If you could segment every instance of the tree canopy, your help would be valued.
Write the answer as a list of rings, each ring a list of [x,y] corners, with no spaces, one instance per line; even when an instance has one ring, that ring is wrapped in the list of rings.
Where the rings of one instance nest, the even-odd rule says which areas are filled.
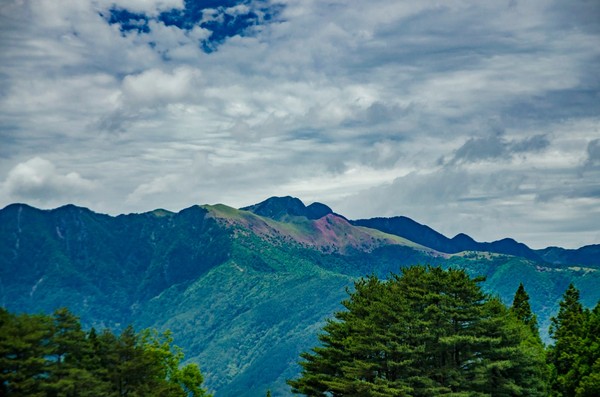
[[[173,342],[170,332],[160,333],[148,330],[137,334],[130,325],[118,336],[107,330],[99,333],[93,328],[87,332],[83,331],[78,318],[64,308],[56,311],[52,316],[23,314],[15,315],[0,307],[0,396],[29,397],[122,397],[208,397],[206,390],[202,388],[203,377],[197,365],[191,364],[181,367],[183,353]]]
[[[529,301],[529,296],[524,287],[523,283],[520,283],[518,288],[515,294],[512,305],[510,311],[520,320],[529,326],[534,335],[539,335],[539,330],[537,322],[537,316],[532,312],[531,307]]]
[[[553,394],[557,396],[591,397],[600,395],[600,301],[593,310],[585,309],[580,302],[579,290],[571,283],[562,297],[557,315],[551,319],[550,335],[555,341],[554,345],[549,348],[548,359],[551,369],[551,386]]]
[[[302,354],[302,372],[298,378],[289,381],[293,392],[310,396],[512,396],[546,396],[546,366],[543,346],[533,331],[531,323],[510,311],[497,299],[484,294],[478,284],[483,279],[472,279],[462,270],[417,266],[403,269],[401,275],[393,275],[386,281],[373,276],[355,282],[355,289],[343,303],[345,310],[336,313],[333,319],[328,321],[319,337],[322,345]]]
[[[288,381],[293,393],[310,396],[411,397],[440,396],[457,397],[512,396],[593,397],[600,395],[600,301],[592,311],[581,304],[578,288],[571,284],[564,293],[558,312],[551,320],[550,334],[555,343],[545,349],[538,333],[538,325],[523,284],[516,291],[512,305],[508,308],[497,298],[483,293],[479,285],[483,278],[472,278],[463,270],[416,266],[407,268],[385,280],[372,276],[360,279],[342,303],[344,308],[327,321],[319,337],[320,345],[302,354],[301,372],[297,378]],[[181,365],[184,357],[169,331],[162,333],[152,330],[137,332],[130,325],[117,335],[109,330],[83,330],[78,318],[65,308],[56,310],[53,315],[31,314],[13,314],[0,307],[0,396],[71,397],[210,397],[203,385],[203,376],[196,364]]]

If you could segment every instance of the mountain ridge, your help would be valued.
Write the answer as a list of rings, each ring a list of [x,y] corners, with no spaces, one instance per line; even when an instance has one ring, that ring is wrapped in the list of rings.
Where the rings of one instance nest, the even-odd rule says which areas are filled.
[[[587,252],[600,253],[600,244],[591,244],[572,249],[555,246],[550,246],[540,249],[532,249],[525,244],[508,237],[489,242],[477,242],[473,237],[461,232],[450,238],[438,232],[429,226],[420,223],[406,216],[378,217],[353,220],[334,212],[329,206],[319,202],[314,202],[307,206],[299,199],[291,196],[278,197],[274,196],[259,203],[239,208],[239,210],[251,212],[257,215],[279,221],[286,220],[290,217],[305,217],[310,220],[316,220],[330,214],[345,219],[351,224],[357,226],[363,226],[401,237],[423,246],[448,254],[458,253],[464,251],[484,251],[519,256],[538,261],[544,261],[549,258],[548,263],[561,264],[570,264],[574,259],[582,256],[580,250]],[[205,207],[212,208],[220,206],[236,209],[223,204],[207,205],[193,205],[176,212],[160,208],[138,213],[127,213],[112,215],[95,212],[89,208],[72,204],[66,204],[52,209],[40,209],[25,203],[12,203],[5,206],[1,211],[22,207],[44,212],[50,212],[70,210],[79,210],[115,218],[127,216],[144,215],[162,216],[175,214],[193,207]],[[588,264],[593,263],[586,257],[581,264]]]
[[[583,303],[591,307],[600,297],[598,264],[555,264],[578,257],[573,252],[555,247],[542,254],[555,262],[534,260],[508,254],[472,251],[447,254],[400,236],[369,227],[357,225],[325,206],[300,206],[296,200],[272,198],[266,206],[237,209],[224,205],[196,205],[174,212],[159,209],[139,214],[105,215],[72,205],[46,211],[15,203],[0,210],[0,303],[15,312],[51,312],[58,307],[67,306],[80,317],[85,326],[121,328],[130,323],[141,328],[172,329],[176,343],[184,349],[189,360],[200,364],[209,387],[220,396],[252,397],[265,394],[268,388],[275,395],[291,395],[284,381],[297,375],[299,354],[317,343],[316,333],[334,311],[342,309],[340,302],[347,297],[346,292],[358,278],[371,274],[384,278],[406,266],[414,264],[464,268],[471,274],[488,278],[483,285],[486,292],[500,296],[505,303],[509,303],[520,281],[524,283],[543,330],[548,328],[550,316],[556,312],[561,294],[571,281],[580,288]],[[464,234],[451,239],[469,243],[472,239]],[[592,245],[579,255],[585,258],[595,252]]]
[[[273,196],[259,203],[249,206],[240,208],[240,210],[248,211],[266,217],[276,220],[281,220],[288,216],[301,216],[311,220],[316,220],[333,213],[332,209],[328,206],[319,202],[315,202],[307,206],[299,199],[291,196],[279,197]]]
[[[471,237],[463,233],[459,233],[451,239],[445,236],[426,225],[423,225],[409,218],[400,216],[401,217],[363,219],[350,221],[352,224],[374,228],[392,234],[398,235],[420,244],[442,252],[453,254],[465,251],[478,251],[498,253],[519,256],[532,260],[541,261],[542,257],[523,243],[518,242],[511,238],[506,238],[491,242],[477,242]]]
[[[575,253],[581,250],[595,252],[595,246],[600,253],[600,245],[590,245],[574,249],[567,249],[559,247],[549,247],[537,250],[532,249],[525,244],[508,237],[490,242],[479,242],[463,232],[451,238],[447,237],[428,226],[417,222],[410,218],[403,216],[396,216],[388,218],[380,217],[365,219],[351,220],[335,212],[328,206],[317,201],[306,207],[300,199],[290,196],[281,197],[273,196],[259,203],[240,208],[240,210],[249,211],[276,220],[280,220],[290,216],[303,216],[309,219],[316,219],[329,214],[334,214],[347,220],[354,226],[363,226],[375,229],[404,238],[418,244],[443,253],[453,254],[465,251],[483,251],[518,256],[537,261],[545,261],[545,257],[551,257],[550,251],[555,248],[559,248],[561,261],[549,262],[557,264],[569,264],[573,259],[582,256]],[[310,210],[312,206],[323,208],[320,212]],[[590,264],[592,260],[586,257],[583,264]],[[553,254],[558,255],[555,249]]]

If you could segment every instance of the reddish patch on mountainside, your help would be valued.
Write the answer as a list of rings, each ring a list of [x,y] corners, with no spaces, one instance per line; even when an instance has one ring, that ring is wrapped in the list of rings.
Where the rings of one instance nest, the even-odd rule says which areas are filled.
[[[339,243],[339,237],[337,233],[339,226],[337,220],[338,218],[341,222],[342,219],[330,214],[317,220],[313,222],[314,227],[320,232],[320,236],[323,243],[330,243],[335,244]]]
[[[288,225],[284,222],[268,221],[259,216],[254,215],[235,218],[215,217],[228,226],[234,226],[235,234],[246,235],[250,232],[275,244],[283,244],[294,242],[306,247],[313,247],[325,252],[332,252],[345,253],[350,248],[368,252],[382,245],[392,243],[386,239],[379,239],[352,225],[344,218],[333,214],[329,214],[317,220],[309,220],[302,218],[292,219]]]
[[[313,226],[315,229],[315,233],[313,237],[313,244],[321,249],[332,250],[343,252],[350,248],[359,249],[363,251],[370,251],[381,244],[382,242],[349,223],[346,219],[333,214],[329,214],[313,222]]]

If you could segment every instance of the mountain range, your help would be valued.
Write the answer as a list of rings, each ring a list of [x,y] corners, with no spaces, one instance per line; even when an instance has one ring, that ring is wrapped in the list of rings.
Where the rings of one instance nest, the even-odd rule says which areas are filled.
[[[11,204],[0,211],[0,304],[10,310],[20,312],[50,312],[65,305],[80,317],[86,327],[119,329],[129,324],[139,328],[171,329],[176,343],[184,349],[187,360],[199,363],[206,378],[206,384],[218,396],[263,396],[268,388],[277,396],[291,395],[285,380],[297,375],[299,354],[317,345],[317,335],[325,320],[338,310],[355,280],[370,273],[385,277],[405,266],[420,264],[465,268],[470,274],[486,276],[483,289],[510,304],[520,281],[524,284],[538,318],[543,339],[549,342],[547,332],[550,318],[557,310],[559,300],[570,282],[581,291],[581,301],[591,307],[600,299],[600,245],[592,245],[573,250],[556,247],[534,250],[510,238],[488,243],[478,242],[464,234],[449,238],[424,225],[405,217],[350,220],[321,203],[306,204],[294,197],[272,197],[258,204],[239,209],[220,204],[195,206],[176,212],[159,209],[147,213],[109,216],[71,205],[51,210],[40,210],[24,204]]]

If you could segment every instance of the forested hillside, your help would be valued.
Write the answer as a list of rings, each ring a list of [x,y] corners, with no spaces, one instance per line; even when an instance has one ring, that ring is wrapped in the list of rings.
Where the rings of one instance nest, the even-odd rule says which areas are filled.
[[[555,343],[546,350],[539,337],[536,316],[531,312],[528,295],[521,283],[509,309],[496,298],[484,294],[478,284],[484,280],[470,278],[464,270],[416,266],[408,268],[384,281],[372,276],[355,282],[355,291],[343,302],[344,310],[337,312],[334,320],[328,322],[319,337],[320,345],[302,354],[302,374],[297,378],[288,382],[295,393],[311,396],[495,396],[597,396],[600,391],[600,337],[598,326],[600,322],[600,301],[592,311],[583,308],[579,300],[579,291],[571,284],[565,292],[557,316],[552,318],[552,337]]]
[[[578,291],[571,283],[563,296],[558,314],[551,319],[552,346],[545,348],[540,338],[536,317],[529,304],[529,296],[521,283],[515,294],[512,305],[508,308],[497,298],[484,294],[479,285],[483,278],[473,279],[463,270],[413,266],[384,280],[371,276],[358,280],[351,295],[342,302],[344,309],[336,312],[334,319],[327,322],[319,336],[320,343],[309,352],[302,353],[302,371],[297,379],[287,380],[293,393],[309,396],[458,396],[596,396],[600,391],[600,301],[592,311],[582,307]],[[196,364],[181,365],[184,354],[173,342],[170,330],[163,333],[148,329],[137,334],[130,325],[117,336],[107,329],[99,333],[93,328],[84,332],[77,318],[63,307],[50,315],[13,314],[0,309],[0,396],[29,396],[110,397],[115,396],[210,397],[203,385],[203,376]]]
[[[120,333],[130,323],[138,329],[153,328],[163,331],[170,329],[176,341],[185,351],[187,361],[201,364],[207,387],[221,396],[258,396],[270,389],[274,396],[289,395],[290,389],[285,381],[296,377],[301,369],[297,363],[300,353],[319,343],[317,335],[325,320],[342,308],[340,304],[355,281],[370,274],[384,280],[407,265],[422,264],[464,269],[470,276],[485,276],[480,288],[509,305],[521,282],[529,294],[531,307],[537,317],[542,340],[550,342],[548,331],[551,317],[558,312],[561,297],[571,282],[579,290],[581,306],[591,308],[600,300],[598,264],[580,261],[574,252],[555,249],[536,254],[548,257],[552,252],[556,261],[534,260],[498,252],[475,251],[447,252],[426,245],[424,240],[413,241],[402,235],[353,224],[322,204],[306,205],[294,198],[273,198],[241,211],[224,205],[194,206],[176,213],[163,210],[112,217],[74,206],[44,211],[17,203],[0,210],[0,304],[11,312],[49,314],[64,306],[80,317],[85,330],[110,328]]]

